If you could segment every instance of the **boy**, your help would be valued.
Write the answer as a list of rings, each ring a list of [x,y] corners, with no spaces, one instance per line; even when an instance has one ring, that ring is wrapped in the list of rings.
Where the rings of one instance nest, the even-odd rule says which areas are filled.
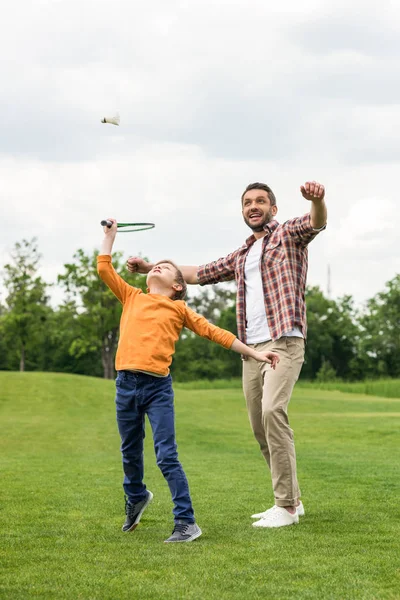
[[[123,459],[126,520],[121,530],[134,531],[153,496],[143,483],[143,457],[144,417],[146,413],[152,429],[157,463],[169,486],[174,504],[173,510],[175,526],[171,536],[165,542],[191,542],[202,534],[201,529],[196,524],[186,476],[178,459],[175,432],[172,382],[169,371],[175,344],[184,326],[196,333],[244,355],[252,357],[260,362],[269,362],[274,370],[279,358],[274,352],[258,352],[241,343],[233,334],[211,324],[203,317],[188,308],[183,300],[186,292],[186,285],[178,268],[168,260],[157,263],[147,275],[148,294],[127,284],[114,270],[111,263],[111,253],[117,230],[116,219],[109,219],[112,223],[112,228],[104,227],[105,235],[98,258],[98,274],[123,305],[120,327],[120,336],[116,358],[116,398],[117,420],[121,441],[121,450]]]

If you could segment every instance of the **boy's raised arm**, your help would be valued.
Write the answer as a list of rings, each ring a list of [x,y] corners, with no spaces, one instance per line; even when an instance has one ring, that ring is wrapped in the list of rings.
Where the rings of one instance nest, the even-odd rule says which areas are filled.
[[[100,255],[111,255],[114,242],[117,231],[117,221],[113,218],[109,218],[108,221],[112,222],[112,226],[110,228],[106,226],[103,227],[104,237],[101,246],[100,251]]]
[[[111,228],[105,226],[103,229],[105,234],[101,245],[99,257],[97,259],[97,269],[100,277],[122,304],[125,302],[127,295],[133,288],[118,275],[112,265],[111,260],[111,255],[114,242],[117,231],[117,220],[109,218],[113,224]]]

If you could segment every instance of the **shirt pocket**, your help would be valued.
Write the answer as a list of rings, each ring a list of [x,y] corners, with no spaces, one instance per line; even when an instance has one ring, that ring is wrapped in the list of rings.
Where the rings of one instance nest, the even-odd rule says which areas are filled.
[[[263,255],[263,259],[266,264],[270,266],[274,266],[278,264],[283,262],[286,258],[284,250],[282,244],[280,237],[267,243],[266,247],[265,247]]]

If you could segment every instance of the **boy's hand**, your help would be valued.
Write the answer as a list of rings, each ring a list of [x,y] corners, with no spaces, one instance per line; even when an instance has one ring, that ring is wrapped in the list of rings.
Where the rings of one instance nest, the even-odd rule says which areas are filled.
[[[104,234],[105,234],[101,244],[100,251],[100,255],[112,255],[112,250],[116,235],[117,231],[117,223],[116,219],[112,218],[106,219],[112,222],[112,226],[109,228],[106,226],[103,227]]]
[[[110,227],[104,226],[103,229],[104,233],[108,236],[110,236],[114,238],[117,232],[117,220],[113,218],[108,217],[107,220],[111,222],[112,222],[112,227],[108,228]]]
[[[130,257],[127,262],[127,266],[128,270],[132,273],[137,273],[146,274],[152,269],[153,265],[147,262],[140,257]]]
[[[274,352],[267,351],[265,352],[256,352],[254,357],[256,361],[262,362],[266,362],[271,364],[271,368],[275,370],[278,363],[279,363],[280,359],[278,354]]]

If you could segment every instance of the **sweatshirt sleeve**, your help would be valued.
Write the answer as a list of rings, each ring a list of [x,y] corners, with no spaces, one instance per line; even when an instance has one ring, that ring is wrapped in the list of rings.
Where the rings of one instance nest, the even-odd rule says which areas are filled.
[[[215,342],[228,349],[231,347],[236,337],[235,335],[228,331],[220,328],[210,323],[207,319],[185,306],[184,326],[200,336]]]
[[[100,277],[122,304],[124,304],[128,296],[133,293],[138,293],[139,289],[132,287],[117,274],[111,262],[111,255],[99,255],[97,258],[97,270]]]

